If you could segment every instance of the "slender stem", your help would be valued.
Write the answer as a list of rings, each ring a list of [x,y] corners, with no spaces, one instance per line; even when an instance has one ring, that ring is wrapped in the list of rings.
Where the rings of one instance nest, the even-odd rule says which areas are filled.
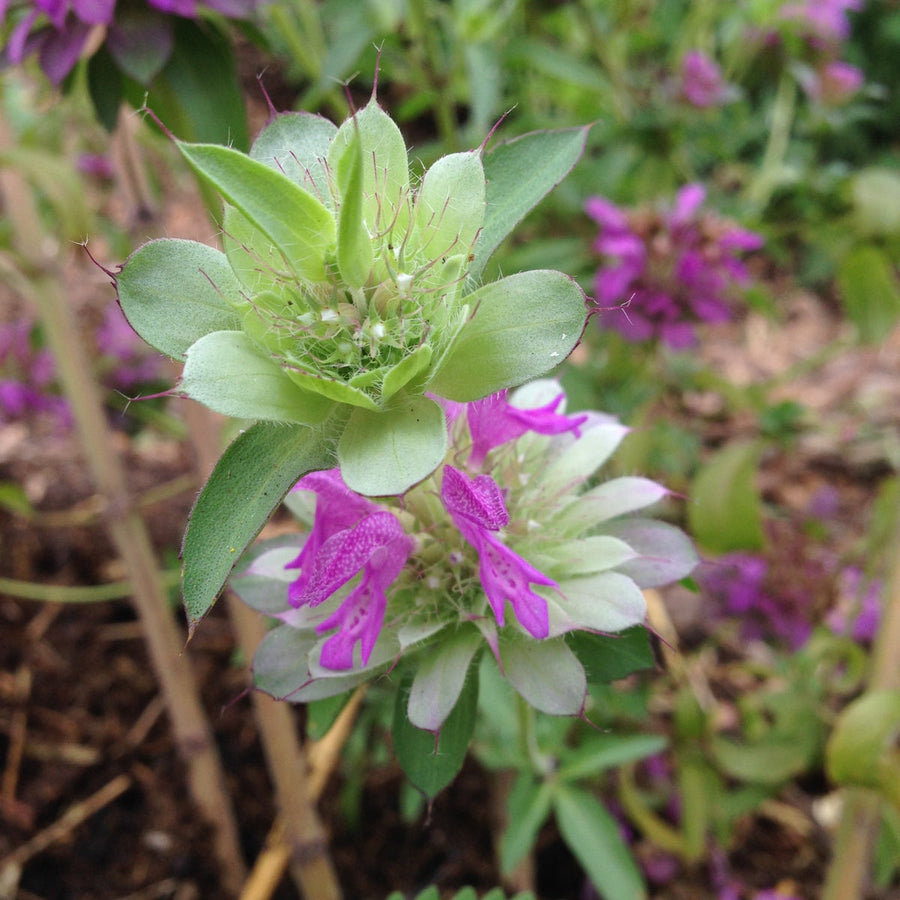
[[[764,209],[777,185],[789,144],[791,131],[793,126],[796,95],[796,87],[790,74],[786,71],[781,77],[773,104],[769,136],[760,171],[747,190],[747,200],[759,210]]]
[[[832,856],[823,891],[823,900],[855,900],[862,897],[870,868],[871,853],[881,816],[882,798],[873,792],[858,788],[849,788],[844,791],[844,801]],[[867,691],[900,690],[900,554],[895,554],[891,573],[886,582],[882,618],[873,649]],[[900,547],[900,515],[898,515],[896,530],[896,544]]]
[[[170,718],[175,742],[186,767],[189,790],[196,805],[214,829],[215,848],[221,868],[223,888],[230,895],[236,894],[245,872],[240,849],[236,821],[225,786],[224,772],[187,658],[182,653],[183,638],[169,610],[166,593],[143,520],[131,502],[121,461],[117,456],[71,306],[59,279],[59,259],[45,251],[46,244],[32,193],[18,172],[8,167],[0,175],[0,189],[6,213],[12,222],[18,256],[31,276],[32,294],[38,304],[48,344],[58,366],[59,380],[68,396],[87,465],[98,491],[105,499],[108,532],[134,586],[133,598]],[[12,142],[4,121],[0,120],[0,148]]]
[[[6,578],[0,578],[0,593],[23,599],[44,602],[71,604],[84,604],[122,599],[133,594],[133,585],[129,580],[89,586],[72,586],[37,583]],[[176,587],[180,581],[180,572],[172,570],[161,573],[162,582],[166,588]]]

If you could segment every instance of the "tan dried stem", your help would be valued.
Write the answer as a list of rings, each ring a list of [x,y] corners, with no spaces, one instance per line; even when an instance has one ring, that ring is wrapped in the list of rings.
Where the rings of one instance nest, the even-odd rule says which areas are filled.
[[[215,851],[221,868],[223,890],[236,895],[245,874],[234,813],[225,785],[224,772],[188,660],[181,652],[184,639],[168,607],[167,594],[143,520],[131,501],[122,464],[115,451],[87,355],[82,345],[74,314],[61,282],[60,255],[48,249],[31,190],[17,170],[7,167],[0,174],[0,194],[6,214],[12,223],[18,260],[30,283],[30,295],[37,304],[49,347],[57,363],[59,381],[68,397],[91,479],[105,504],[107,530],[134,586],[133,600],[140,619],[148,650],[168,711],[176,746],[185,764],[189,791],[198,809],[213,829]],[[12,142],[5,122],[0,118],[0,149]]]

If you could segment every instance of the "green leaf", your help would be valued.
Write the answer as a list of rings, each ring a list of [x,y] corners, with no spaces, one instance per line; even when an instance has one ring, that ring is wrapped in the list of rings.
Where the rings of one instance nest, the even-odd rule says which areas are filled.
[[[509,796],[508,803],[508,824],[501,837],[499,851],[501,873],[508,877],[518,862],[528,854],[535,845],[541,828],[549,815],[552,802],[552,787],[549,782],[537,782],[530,773],[522,772],[518,777]]]
[[[900,316],[900,285],[891,260],[887,254],[876,246],[864,245],[853,249],[841,260],[837,274],[843,304],[851,321],[855,324],[863,341],[877,343],[887,338]]]
[[[373,260],[372,243],[364,221],[363,160],[358,135],[354,135],[336,161],[336,177],[340,198],[340,207],[338,212],[337,261],[341,277],[350,288],[359,288],[365,285],[369,279]]]
[[[554,811],[562,837],[600,894],[607,900],[644,900],[647,896],[646,887],[627,846],[621,837],[619,825],[606,809],[589,793],[560,783],[554,795]]]
[[[761,446],[757,441],[736,441],[726,445],[704,464],[695,478],[689,492],[691,500],[687,508],[690,531],[699,545],[714,553],[726,553],[739,550],[753,551],[763,549],[764,541],[762,504],[756,482]]]
[[[558,771],[558,777],[564,781],[572,781],[595,776],[604,770],[642,759],[662,751],[667,745],[667,739],[660,735],[630,735],[597,734],[589,736],[577,750],[565,753],[562,764]]]
[[[318,424],[324,420],[335,404],[322,395],[302,390],[276,363],[264,356],[243,331],[217,331],[205,336],[189,348],[179,388],[180,392],[224,415],[240,418],[303,424]]]
[[[243,96],[229,38],[209,21],[199,23],[183,18],[171,17],[175,38],[174,50],[163,70],[155,77],[145,98],[143,93],[133,98],[137,107],[145,102],[174,134],[185,140],[224,144],[246,151],[249,140]]]
[[[547,593],[551,635],[559,635],[575,629],[584,629],[604,633],[614,633],[641,623],[646,616],[646,603],[643,593],[631,579],[619,572],[602,572],[591,576],[560,580],[559,588],[562,598]]]
[[[313,470],[334,466],[333,443],[343,424],[343,419],[336,418],[318,428],[258,423],[239,436],[223,454],[193,507],[183,542],[183,596],[191,634],[213,605],[235,565],[287,492],[301,476]]]
[[[87,65],[87,86],[96,117],[106,130],[111,133],[115,130],[123,99],[123,80],[121,72],[115,63],[105,43],[89,59]]]
[[[466,300],[473,312],[431,381],[430,390],[442,397],[461,402],[472,401],[543,375],[562,363],[580,339],[586,318],[584,294],[573,280],[559,272],[539,270],[514,275],[486,285],[468,296]]]
[[[463,688],[471,662],[482,641],[480,633],[471,626],[462,628],[455,634],[445,638],[435,647],[426,653],[417,670],[411,687],[407,715],[411,723],[417,728],[432,732],[438,731],[456,704]]]
[[[386,669],[396,657],[397,649],[396,642],[376,647],[367,667],[346,672],[337,670],[320,670],[313,675],[310,671],[310,661],[321,641],[314,631],[303,630],[286,625],[279,625],[266,634],[256,651],[253,662],[253,685],[276,699],[299,703],[308,703],[342,695]]]
[[[338,457],[344,482],[352,491],[371,496],[399,495],[432,473],[443,460],[447,449],[446,424],[443,409],[431,399],[420,396],[403,398],[394,409],[382,412],[372,412],[359,408],[354,409],[338,446]]]
[[[828,776],[837,784],[865,787],[878,790],[900,809],[900,753],[897,749],[897,740],[900,735],[900,690],[877,690],[868,692],[851,703],[840,715],[827,744],[826,757]]]
[[[124,5],[116,11],[115,24],[115,40],[104,43],[121,70],[146,88],[167,62],[173,52],[174,44],[173,19],[162,14],[150,6]]]
[[[303,112],[289,112],[277,116],[261,131],[254,141],[250,153],[251,157],[282,173],[300,187],[313,194],[328,207],[332,202],[326,163],[330,145],[338,129],[332,122],[324,117]]]
[[[723,737],[714,738],[711,745],[712,755],[716,763],[727,775],[740,780],[764,784],[777,785],[806,770],[811,764],[816,747],[816,741],[797,740],[788,735],[765,738],[753,743],[739,742]]]
[[[434,797],[452,781],[462,766],[475,724],[478,693],[477,668],[473,668],[468,678],[458,701],[437,736],[428,731],[416,728],[409,720],[407,714],[412,677],[407,675],[397,692],[392,731],[395,753],[400,764],[410,781],[430,799]]]
[[[414,214],[416,229],[412,240],[417,251],[431,259],[443,258],[449,255],[468,254],[483,224],[485,208],[485,175],[478,152],[448,154],[438,160],[426,172],[416,197]]]
[[[647,630],[639,624],[616,635],[603,635],[580,631],[569,632],[566,636],[567,643],[580,660],[585,670],[588,682],[592,684],[602,684],[621,679],[634,672],[655,667],[655,662]]]
[[[191,167],[212,185],[226,201],[235,207],[257,228],[270,239],[296,276],[315,281],[325,280],[324,257],[333,248],[335,239],[335,223],[331,212],[318,200],[285,176],[265,164],[230,148],[207,144],[188,144],[179,142],[178,147]]]
[[[332,143],[328,158],[329,168],[334,170],[346,147],[355,140],[359,141],[363,163],[363,219],[371,234],[384,234],[386,242],[391,242],[392,235],[405,235],[409,221],[408,199],[409,187],[409,165],[405,143],[397,125],[380,107],[373,96],[366,106],[341,125]],[[398,248],[402,241],[401,237],[397,242]]]
[[[323,738],[353,695],[350,691],[327,698],[307,703],[306,712],[305,733],[307,738],[314,741]]]
[[[586,681],[584,671],[579,661],[566,644],[563,638],[553,638],[537,641],[529,637],[524,637],[508,628],[500,632],[500,656],[506,678],[526,701],[540,711],[553,715],[578,715],[583,710],[586,692]]]
[[[235,308],[243,302],[241,288],[224,254],[214,248],[189,240],[162,239],[147,242],[131,255],[116,278],[118,300],[129,323],[146,342],[167,356],[181,361],[192,344],[210,332],[240,329],[240,317]]]
[[[475,281],[482,272],[489,258],[512,229],[557,185],[566,177],[583,153],[587,136],[587,127],[567,130],[537,132],[525,135],[500,145],[484,157],[483,165],[487,181],[484,225],[475,245],[473,262],[469,270],[469,279]]]

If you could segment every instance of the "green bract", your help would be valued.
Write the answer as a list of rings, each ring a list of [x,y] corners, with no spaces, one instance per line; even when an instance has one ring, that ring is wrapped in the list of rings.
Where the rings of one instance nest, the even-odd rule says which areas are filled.
[[[428,394],[467,402],[542,375],[563,361],[580,337],[585,317],[584,295],[572,279],[555,271],[532,271],[479,285],[486,259],[512,227],[568,172],[584,148],[585,130],[529,135],[482,157],[480,150],[449,155],[437,161],[416,184],[411,182],[406,147],[400,131],[374,99],[339,128],[323,118],[302,113],[278,116],[260,133],[249,155],[217,145],[177,143],[185,159],[224,198],[223,252],[189,241],[164,239],[146,243],[127,260],[116,280],[120,303],[131,324],[152,346],[185,365],[177,391],[225,415],[257,421],[253,445],[265,443],[258,429],[291,427],[277,442],[291,459],[331,456],[351,489],[367,495],[397,495],[428,476],[444,457],[448,437],[443,410]],[[205,614],[234,562],[212,553],[221,540],[189,531],[185,545],[185,595],[192,621]],[[243,550],[281,498],[268,492],[241,497],[242,473],[230,468],[227,492],[239,509],[225,526]],[[221,525],[225,473],[214,474],[191,517],[205,529]],[[193,600],[189,574],[194,560],[207,571]],[[291,471],[294,481],[307,470]]]

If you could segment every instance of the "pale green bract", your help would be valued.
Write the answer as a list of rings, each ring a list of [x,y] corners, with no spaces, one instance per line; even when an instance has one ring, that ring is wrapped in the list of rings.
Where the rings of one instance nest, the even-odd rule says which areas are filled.
[[[165,239],[148,242],[130,256],[115,279],[119,300],[128,321],[149,344],[185,366],[176,391],[225,415],[254,422],[226,451],[195,505],[184,541],[184,599],[192,629],[211,608],[236,562],[293,483],[311,469],[340,466],[347,485],[362,495],[398,495],[429,476],[447,452],[445,411],[432,397],[468,402],[543,375],[563,361],[581,336],[586,314],[584,294],[572,279],[556,271],[521,272],[491,283],[480,283],[487,259],[510,231],[570,170],[584,150],[586,129],[534,133],[502,144],[488,154],[481,149],[445,156],[414,181],[402,133],[373,99],[339,127],[321,117],[303,113],[277,116],[263,129],[248,155],[227,147],[176,142],[187,163],[224,198],[222,251],[189,240]]]

